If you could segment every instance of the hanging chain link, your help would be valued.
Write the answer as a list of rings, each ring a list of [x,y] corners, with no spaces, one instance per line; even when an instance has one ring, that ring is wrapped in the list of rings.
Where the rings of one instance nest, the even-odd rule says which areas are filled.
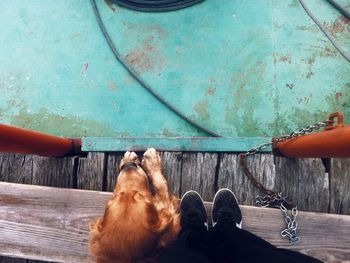
[[[251,149],[244,153],[240,154],[240,163],[243,169],[244,173],[259,190],[265,194],[263,197],[257,196],[256,199],[256,204],[257,206],[278,208],[283,212],[284,218],[287,227],[281,231],[281,237],[289,239],[293,243],[299,242],[300,238],[297,233],[298,224],[297,220],[298,212],[298,208],[286,199],[288,198],[282,195],[284,194],[275,192],[266,188],[259,182],[258,182],[250,171],[247,164],[246,159],[247,156],[253,155],[262,150],[268,147],[270,147],[275,143],[281,142],[304,135],[328,126],[333,123],[333,120],[326,120],[306,127],[296,131],[292,132],[291,134],[282,136],[277,138],[273,138],[270,142],[258,145],[256,148]],[[289,216],[287,208],[291,209],[291,216]]]
[[[283,238],[287,238],[292,242],[290,243],[295,243],[299,242],[301,238],[300,237],[297,233],[298,222],[297,221],[298,211],[297,207],[293,207],[291,210],[291,216],[288,215],[288,211],[286,207],[282,204],[280,205],[280,209],[284,214],[284,219],[287,226],[288,227],[281,231],[281,233],[280,233]]]

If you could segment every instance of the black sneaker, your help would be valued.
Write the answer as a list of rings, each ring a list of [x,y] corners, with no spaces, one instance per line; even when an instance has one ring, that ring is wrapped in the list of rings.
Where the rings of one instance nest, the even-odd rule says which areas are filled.
[[[237,200],[233,192],[230,189],[224,188],[218,191],[215,195],[213,200],[212,215],[213,227],[218,223],[223,224],[228,224],[230,225],[235,224],[237,228],[242,228],[242,218],[241,211],[238,204]]]
[[[191,190],[186,192],[183,196],[180,203],[180,210],[182,231],[191,230],[203,231],[203,230],[207,231],[208,229],[207,216],[204,204],[202,199],[200,195],[195,191]]]

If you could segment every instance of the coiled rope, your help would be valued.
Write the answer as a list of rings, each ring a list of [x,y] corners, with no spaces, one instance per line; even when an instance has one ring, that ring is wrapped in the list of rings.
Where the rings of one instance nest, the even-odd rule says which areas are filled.
[[[347,10],[337,2],[333,0],[327,0],[328,2],[340,12],[348,19],[350,20],[350,12]]]
[[[110,0],[113,2],[119,5],[133,10],[147,12],[161,12],[172,11],[188,7],[204,1],[205,0]]]

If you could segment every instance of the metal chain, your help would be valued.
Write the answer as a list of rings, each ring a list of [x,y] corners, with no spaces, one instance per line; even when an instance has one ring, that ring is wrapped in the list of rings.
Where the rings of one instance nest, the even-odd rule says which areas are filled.
[[[281,235],[283,238],[287,238],[293,243],[299,242],[300,238],[297,233],[297,229],[298,225],[297,221],[298,209],[292,203],[287,201],[287,197],[283,196],[283,194],[275,192],[266,188],[259,182],[255,178],[248,168],[246,160],[247,156],[253,155],[265,148],[270,147],[275,143],[281,142],[304,135],[328,126],[334,122],[331,120],[326,120],[306,127],[296,131],[292,132],[291,134],[282,136],[277,138],[273,138],[270,142],[258,145],[256,148],[251,149],[244,153],[240,154],[240,163],[243,169],[244,173],[259,190],[266,195],[262,197],[258,196],[256,198],[256,206],[279,208],[283,213],[285,222],[287,227],[281,231]],[[291,209],[291,216],[288,215],[288,211],[287,207]]]
[[[257,206],[279,208],[282,212],[284,216],[285,224],[286,222],[287,227],[280,232],[281,236],[290,240],[292,242],[290,243],[295,243],[299,242],[301,238],[300,237],[297,233],[298,222],[297,221],[298,211],[297,207],[293,207],[291,210],[291,216],[288,215],[288,209],[283,205],[287,202],[286,199],[288,198],[283,196],[282,193],[277,193],[279,194],[272,199],[271,199],[267,196],[262,197],[258,196],[257,196],[256,200],[256,204]]]
[[[304,128],[294,131],[290,134],[288,135],[284,135],[280,137],[274,138],[272,138],[271,142],[266,143],[258,145],[256,148],[253,148],[249,150],[245,153],[243,154],[244,156],[253,155],[265,148],[272,146],[274,142],[281,142],[294,138],[307,134],[308,134],[327,126],[331,123],[333,123],[334,122],[330,120],[326,120],[315,124],[314,125],[310,125]]]
[[[283,238],[288,238],[291,242],[292,243],[296,243],[300,241],[301,239],[299,235],[297,233],[298,223],[297,221],[298,211],[297,207],[292,208],[291,212],[291,216],[288,215],[288,211],[286,207],[282,204],[280,206],[280,210],[282,211],[284,215],[284,219],[287,226],[288,227],[281,231],[281,233],[280,233]]]
[[[312,132],[328,126],[329,125],[333,123],[333,121],[331,120],[327,120],[314,124],[315,125],[310,125],[306,127],[299,130],[295,131],[288,135],[282,136],[277,138],[273,138],[271,144],[271,146],[273,142],[281,142],[294,138],[307,134],[312,133]]]

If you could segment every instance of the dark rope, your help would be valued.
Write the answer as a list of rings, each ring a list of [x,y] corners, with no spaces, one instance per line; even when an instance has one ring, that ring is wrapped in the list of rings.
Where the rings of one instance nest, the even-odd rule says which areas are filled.
[[[327,31],[327,30],[323,25],[312,13],[306,5],[304,1],[305,0],[299,0],[299,1],[306,12],[309,16],[316,24],[320,29],[326,36],[330,41],[339,53],[349,62],[350,62],[350,54],[345,51],[337,42],[330,32]]]
[[[347,10],[337,2],[333,0],[327,0],[328,2],[340,12],[348,19],[350,20],[350,12]]]
[[[126,8],[138,11],[149,12],[161,12],[172,11],[185,8],[196,4],[205,1],[203,0],[110,0],[113,2],[117,4]]]
[[[136,71],[121,55],[118,51],[106,29],[97,6],[95,0],[90,0],[93,10],[99,26],[108,44],[116,58],[133,77],[150,93],[163,104],[183,119],[198,129],[214,137],[220,137],[222,136],[204,127],[200,124],[193,120],[192,120],[185,115],[172,105],[163,97],[157,92],[148,84],[146,83]]]

